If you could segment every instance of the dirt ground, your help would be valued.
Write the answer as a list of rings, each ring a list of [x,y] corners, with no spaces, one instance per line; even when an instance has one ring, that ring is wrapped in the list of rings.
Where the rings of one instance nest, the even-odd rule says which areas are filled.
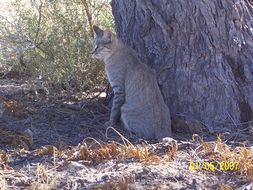
[[[1,77],[0,83],[0,190],[11,189],[39,189],[43,190],[50,189],[141,189],[149,190],[154,189],[219,189],[226,190],[235,189],[248,190],[253,189],[253,162],[252,129],[245,130],[234,134],[224,134],[218,138],[213,134],[194,135],[190,134],[174,134],[174,138],[167,138],[160,142],[147,142],[120,128],[115,130],[105,128],[104,124],[108,119],[110,110],[108,103],[103,97],[97,96],[90,97],[84,94],[67,94],[62,93],[57,95],[35,94],[29,80]],[[238,168],[222,169],[217,163],[223,161],[238,162]],[[215,169],[201,167],[197,168],[195,163],[210,163],[214,163]],[[192,164],[196,167],[191,168]]]

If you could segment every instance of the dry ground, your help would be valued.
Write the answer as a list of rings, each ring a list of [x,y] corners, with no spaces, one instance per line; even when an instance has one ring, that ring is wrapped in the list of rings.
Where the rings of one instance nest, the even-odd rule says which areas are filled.
[[[130,134],[123,129],[106,129],[103,124],[109,116],[109,107],[107,101],[99,96],[91,98],[83,94],[62,94],[47,97],[43,95],[35,96],[29,81],[12,78],[0,78],[0,190],[11,189],[36,189],[40,190],[55,189],[154,189],[220,189],[224,190],[237,189],[253,189],[253,163],[252,128],[241,130],[232,134],[222,134],[218,136],[211,134],[194,135],[180,134],[175,134],[174,139],[167,138],[160,142],[148,142],[137,138],[134,134]],[[221,162],[229,162],[230,166],[226,168],[222,166]],[[196,168],[196,162],[202,163],[202,167]],[[190,167],[194,163],[194,168]]]

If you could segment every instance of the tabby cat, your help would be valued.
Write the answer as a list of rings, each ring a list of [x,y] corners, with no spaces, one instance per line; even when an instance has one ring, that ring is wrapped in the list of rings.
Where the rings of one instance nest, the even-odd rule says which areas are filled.
[[[110,30],[103,30],[96,26],[94,26],[95,37],[93,42],[92,57],[100,60],[105,63],[105,70],[109,81],[114,91],[114,97],[110,117],[110,122],[111,126],[115,126],[121,120],[125,128],[130,131],[145,139],[159,139],[170,136],[172,135],[171,128],[171,124],[170,111],[165,103],[157,83],[155,71],[150,68],[146,65],[140,62],[135,52],[131,49],[125,46],[122,41],[115,36]]]

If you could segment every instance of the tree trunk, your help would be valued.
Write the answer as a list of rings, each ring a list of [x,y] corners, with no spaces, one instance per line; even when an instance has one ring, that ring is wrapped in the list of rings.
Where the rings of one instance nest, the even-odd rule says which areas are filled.
[[[251,4],[245,0],[150,0],[112,0],[111,4],[115,22],[117,35],[121,38],[126,45],[131,47],[136,50],[141,61],[147,64],[158,71],[159,75],[159,82],[166,102],[174,119],[174,126],[177,126],[178,118],[183,117],[187,124],[187,120],[194,121],[198,121],[211,131],[223,131],[226,129],[234,129],[246,125],[253,124],[253,18],[253,9]]]

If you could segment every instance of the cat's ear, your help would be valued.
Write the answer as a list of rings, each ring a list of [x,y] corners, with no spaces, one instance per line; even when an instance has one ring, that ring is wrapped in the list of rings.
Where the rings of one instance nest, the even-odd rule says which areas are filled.
[[[112,33],[110,30],[107,29],[104,31],[103,38],[111,41],[112,39],[113,34]]]
[[[93,28],[94,31],[97,36],[103,36],[104,32],[103,30],[98,27],[99,26],[94,25]]]

